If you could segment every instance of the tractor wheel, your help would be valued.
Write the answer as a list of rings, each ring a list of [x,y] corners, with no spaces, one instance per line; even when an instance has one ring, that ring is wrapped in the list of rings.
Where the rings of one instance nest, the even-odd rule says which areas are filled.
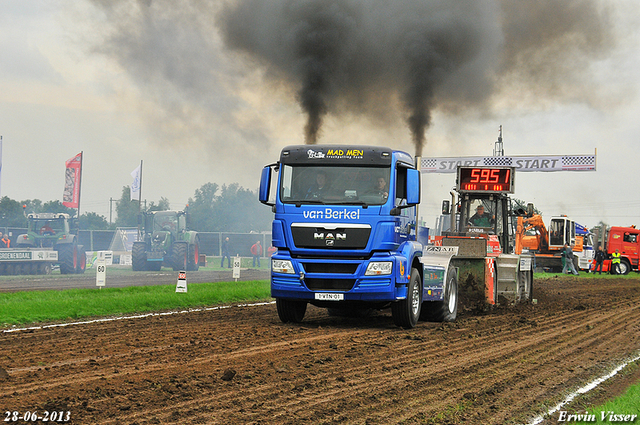
[[[417,269],[412,268],[410,280],[408,286],[408,290],[406,299],[395,302],[391,304],[392,312],[392,317],[396,325],[408,329],[414,328],[416,325],[420,316],[422,300],[422,284],[420,275]]]
[[[79,246],[77,252],[78,256],[76,269],[75,272],[77,274],[84,274],[86,270],[86,252],[83,246]]]
[[[147,267],[147,258],[146,247],[144,242],[134,242],[132,249],[132,267],[133,271],[144,271]]]
[[[57,247],[58,252],[58,261],[60,266],[60,270],[61,274],[74,274],[76,270],[78,262],[78,249],[77,244],[73,243],[68,244],[60,245]]]
[[[188,244],[185,242],[174,242],[172,249],[172,262],[174,271],[187,271],[187,262]]]
[[[307,302],[303,301],[288,300],[284,299],[277,298],[276,303],[278,315],[280,319],[283,323],[291,322],[292,323],[299,323],[302,321],[306,311],[307,306]]]
[[[447,279],[445,291],[442,301],[437,301],[425,302],[423,306],[424,313],[420,318],[424,320],[443,322],[455,321],[457,316],[458,298],[458,282],[456,272],[454,267],[450,265],[447,274]]]
[[[188,254],[188,258],[187,271],[198,271],[200,266],[199,261],[199,239],[200,238],[196,237],[195,243],[189,245]]]

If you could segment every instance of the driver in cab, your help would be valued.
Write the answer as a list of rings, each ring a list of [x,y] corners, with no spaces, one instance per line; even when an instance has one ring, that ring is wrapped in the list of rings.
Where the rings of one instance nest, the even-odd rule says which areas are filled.
[[[483,205],[479,205],[476,209],[476,213],[470,217],[469,221],[473,226],[482,227],[491,227],[494,221],[494,217],[493,217],[486,213]]]
[[[327,180],[327,174],[323,171],[319,171],[316,176],[316,180],[315,184],[310,187],[305,195],[305,199],[316,199],[324,197],[326,195],[328,187]]]

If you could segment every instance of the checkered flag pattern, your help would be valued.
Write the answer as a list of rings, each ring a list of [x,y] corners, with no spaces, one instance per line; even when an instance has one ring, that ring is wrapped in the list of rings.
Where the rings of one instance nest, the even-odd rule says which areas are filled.
[[[497,156],[493,156],[489,157],[484,157],[483,161],[483,165],[488,166],[512,166],[513,164],[513,160],[511,157]]]
[[[591,155],[583,155],[579,156],[562,156],[562,168],[565,169],[579,168],[584,169],[595,169],[595,156]]]
[[[421,168],[426,169],[435,169],[437,165],[437,159],[426,158],[422,158],[421,163]]]

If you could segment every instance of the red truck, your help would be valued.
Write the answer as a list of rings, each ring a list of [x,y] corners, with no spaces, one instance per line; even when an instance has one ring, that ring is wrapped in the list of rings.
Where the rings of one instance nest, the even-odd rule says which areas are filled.
[[[603,262],[603,271],[613,272],[611,265],[611,254],[618,250],[621,255],[619,274],[627,274],[632,270],[638,271],[640,252],[640,230],[634,226],[627,227],[618,227],[614,226],[603,232],[603,235],[598,235],[597,241],[604,241],[603,249],[607,254],[608,259]]]

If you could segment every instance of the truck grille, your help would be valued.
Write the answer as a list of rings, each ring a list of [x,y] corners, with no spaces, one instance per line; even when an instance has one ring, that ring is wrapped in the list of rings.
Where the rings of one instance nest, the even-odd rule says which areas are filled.
[[[353,274],[357,271],[358,264],[348,263],[302,263],[306,273],[330,273],[349,274]]]
[[[292,234],[295,245],[299,248],[343,249],[365,249],[372,229],[369,225],[351,224],[340,224],[335,226],[324,224],[300,223],[293,223],[291,227]]]
[[[306,278],[305,283],[308,289],[313,290],[333,290],[348,291],[352,289],[355,284],[355,279],[326,279],[310,278]]]

